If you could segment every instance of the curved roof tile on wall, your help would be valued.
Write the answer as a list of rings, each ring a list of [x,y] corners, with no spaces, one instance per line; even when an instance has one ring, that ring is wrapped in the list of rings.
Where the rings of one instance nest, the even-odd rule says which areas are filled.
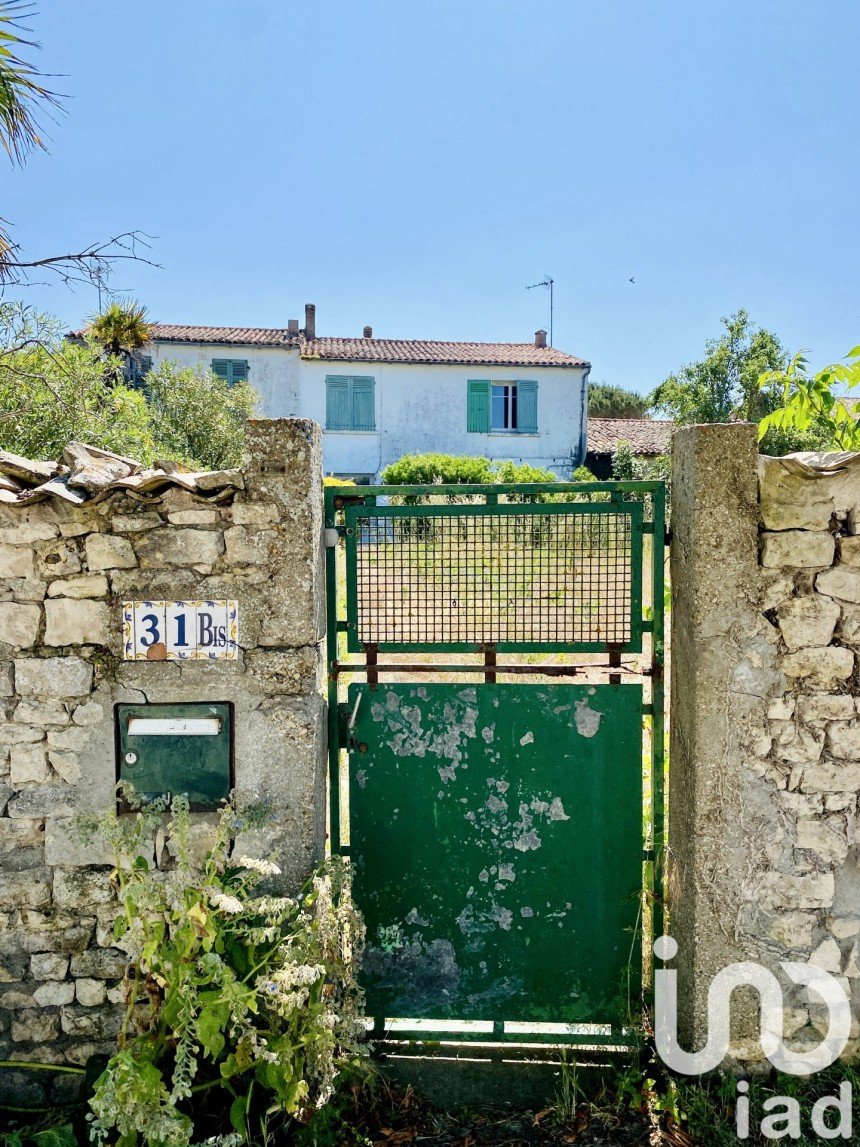
[[[173,485],[210,501],[218,501],[230,496],[235,490],[244,488],[244,477],[241,470],[193,471],[175,462],[161,459],[149,468],[133,459],[85,443],[69,442],[57,462],[28,459],[5,450],[0,450],[0,503],[25,506],[51,497],[76,505],[100,500],[115,490],[126,491],[142,502]]]

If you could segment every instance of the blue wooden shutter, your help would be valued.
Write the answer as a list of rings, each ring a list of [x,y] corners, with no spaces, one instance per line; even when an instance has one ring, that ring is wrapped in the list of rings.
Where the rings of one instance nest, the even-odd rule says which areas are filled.
[[[537,419],[537,396],[538,384],[533,381],[519,381],[517,385],[517,430],[522,433],[537,433],[538,428]]]
[[[374,379],[370,377],[355,377],[351,379],[352,395],[352,429],[358,431],[375,431],[374,390]]]
[[[249,365],[248,360],[212,359],[211,368],[216,377],[226,382],[231,386],[239,382],[247,382],[249,374]]]
[[[249,373],[249,365],[247,360],[231,360],[232,372],[230,383],[234,384],[242,382],[247,382]]]
[[[467,386],[467,432],[487,433],[490,429],[490,382],[482,380],[469,380]]]
[[[344,376],[326,376],[326,430],[347,430],[351,428],[350,379]]]

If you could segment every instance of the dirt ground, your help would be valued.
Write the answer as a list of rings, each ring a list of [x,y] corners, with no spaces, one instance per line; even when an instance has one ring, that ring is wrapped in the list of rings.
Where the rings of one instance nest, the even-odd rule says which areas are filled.
[[[408,1090],[388,1104],[377,1105],[369,1112],[355,1112],[354,1132],[376,1147],[397,1147],[402,1144],[443,1145],[450,1147],[513,1147],[539,1143],[576,1144],[582,1147],[696,1147],[689,1136],[665,1117],[646,1109],[618,1114],[591,1104],[583,1104],[564,1121],[555,1107],[537,1111],[483,1110],[455,1113],[443,1112],[431,1106]]]

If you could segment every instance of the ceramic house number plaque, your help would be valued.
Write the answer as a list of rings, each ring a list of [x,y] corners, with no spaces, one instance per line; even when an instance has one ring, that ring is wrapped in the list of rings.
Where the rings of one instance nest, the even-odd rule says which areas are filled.
[[[122,607],[124,660],[238,660],[238,602],[234,600],[190,600],[186,601],[144,601],[124,602]]]

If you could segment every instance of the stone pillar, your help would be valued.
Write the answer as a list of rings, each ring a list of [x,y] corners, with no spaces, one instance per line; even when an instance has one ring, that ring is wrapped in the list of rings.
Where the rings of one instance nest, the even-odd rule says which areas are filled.
[[[670,931],[678,943],[679,1013],[682,1044],[692,1051],[705,1042],[707,989],[714,974],[731,961],[754,957],[740,940],[741,925],[754,906],[749,903],[748,872],[757,867],[756,851],[778,826],[767,783],[747,768],[746,732],[750,719],[778,683],[774,646],[758,606],[758,511],[756,430],[750,423],[682,427],[673,437],[670,779],[669,783]],[[735,1005],[736,1031],[742,1036],[754,1031],[755,1000],[748,1012]]]

